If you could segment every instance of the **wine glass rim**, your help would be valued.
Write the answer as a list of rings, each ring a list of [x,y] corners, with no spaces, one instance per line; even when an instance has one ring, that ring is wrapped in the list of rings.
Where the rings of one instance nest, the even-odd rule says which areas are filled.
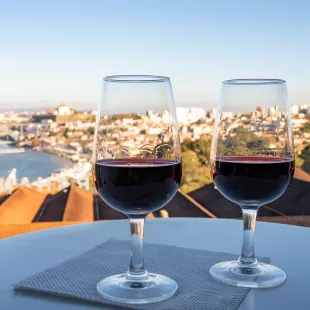
[[[112,76],[106,76],[103,80],[106,82],[126,83],[149,83],[166,82],[170,80],[169,77],[164,76],[146,75],[114,75]]]
[[[235,79],[225,80],[224,79],[223,84],[230,85],[262,85],[279,84],[285,84],[286,82],[285,80],[279,79],[264,79],[256,78],[254,79]]]

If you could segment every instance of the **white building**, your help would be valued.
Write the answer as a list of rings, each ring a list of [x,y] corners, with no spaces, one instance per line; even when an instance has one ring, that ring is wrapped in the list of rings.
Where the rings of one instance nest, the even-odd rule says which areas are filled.
[[[152,123],[160,123],[161,121],[161,117],[160,117],[155,114],[150,114],[149,118]]]
[[[188,123],[193,123],[198,121],[198,120],[206,117],[206,111],[202,108],[189,108],[177,107],[176,110],[178,122],[181,124]]]
[[[69,106],[65,104],[62,104],[60,105],[55,109],[54,114],[57,115],[72,115],[74,112],[74,110]]]
[[[202,108],[190,108],[190,112],[188,116],[190,122],[194,122],[198,121],[198,120],[206,117],[206,111]]]
[[[157,135],[161,133],[162,132],[161,128],[156,128],[150,127],[148,131],[148,134],[153,135]]]
[[[180,124],[185,123],[187,123],[188,108],[177,107],[176,109],[177,119]]]
[[[234,113],[232,112],[228,112],[224,111],[226,112],[222,112],[222,117],[221,115],[222,120],[228,118],[233,118],[234,117]]]
[[[271,117],[277,116],[276,115],[276,111],[274,107],[270,107],[269,109],[268,107],[268,116]]]
[[[168,111],[164,111],[164,113],[162,115],[162,121],[165,123],[170,123],[172,122],[172,118],[170,113]]]
[[[299,106],[300,110],[307,110],[308,109],[308,105],[307,104],[303,104]]]
[[[134,120],[131,118],[123,118],[122,123],[124,124],[128,124],[129,125],[134,123]]]
[[[291,114],[295,115],[299,113],[299,109],[298,105],[292,105],[290,108]]]
[[[218,109],[214,108],[210,111],[209,112],[209,116],[211,119],[215,119],[217,110]]]

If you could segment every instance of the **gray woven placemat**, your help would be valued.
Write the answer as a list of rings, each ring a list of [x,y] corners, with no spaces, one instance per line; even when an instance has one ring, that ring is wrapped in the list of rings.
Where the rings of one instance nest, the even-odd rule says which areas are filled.
[[[198,309],[209,310],[236,310],[250,289],[224,285],[214,280],[208,271],[212,265],[218,262],[236,259],[238,257],[232,254],[185,248],[173,246],[146,243],[144,247],[146,264],[148,271],[165,275],[175,279],[179,286],[177,293],[171,298],[162,302],[144,305],[122,305],[123,307],[132,309],[165,310],[194,310]],[[17,290],[28,290],[75,298],[85,301],[107,304],[115,304],[104,299],[97,293],[96,286],[99,281],[108,276],[126,272],[129,266],[130,250],[130,242],[112,239],[78,256],[63,262],[52,268],[29,277],[12,286]],[[266,263],[270,259],[263,259]]]

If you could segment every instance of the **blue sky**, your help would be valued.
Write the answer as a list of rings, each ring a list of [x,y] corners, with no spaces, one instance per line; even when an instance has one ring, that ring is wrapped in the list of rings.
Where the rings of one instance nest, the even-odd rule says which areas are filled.
[[[87,108],[96,107],[100,94],[102,77],[114,74],[149,74],[166,75],[171,78],[176,103],[183,106],[187,105],[211,107],[216,105],[222,80],[233,78],[282,78],[287,80],[291,104],[310,103],[310,1],[276,0],[246,1],[200,0],[97,0],[18,0],[0,0],[0,108],[11,107],[31,107],[41,105],[54,105],[64,102],[79,108]]]

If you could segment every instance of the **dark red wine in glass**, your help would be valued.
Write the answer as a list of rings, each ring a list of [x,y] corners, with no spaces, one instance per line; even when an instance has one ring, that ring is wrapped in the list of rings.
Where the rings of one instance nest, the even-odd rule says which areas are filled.
[[[94,165],[93,169],[95,185],[100,196],[107,204],[112,205],[115,209],[128,215],[145,215],[161,208],[169,202],[173,198],[176,193],[181,180],[181,165],[179,161],[158,159],[138,158],[121,158],[123,159],[98,160]]]
[[[257,207],[275,200],[283,194],[290,182],[294,173],[294,161],[289,158],[284,158],[268,156],[224,156],[216,158],[212,163],[212,174],[213,180],[218,190],[228,199],[238,204],[245,205],[251,205]]]

